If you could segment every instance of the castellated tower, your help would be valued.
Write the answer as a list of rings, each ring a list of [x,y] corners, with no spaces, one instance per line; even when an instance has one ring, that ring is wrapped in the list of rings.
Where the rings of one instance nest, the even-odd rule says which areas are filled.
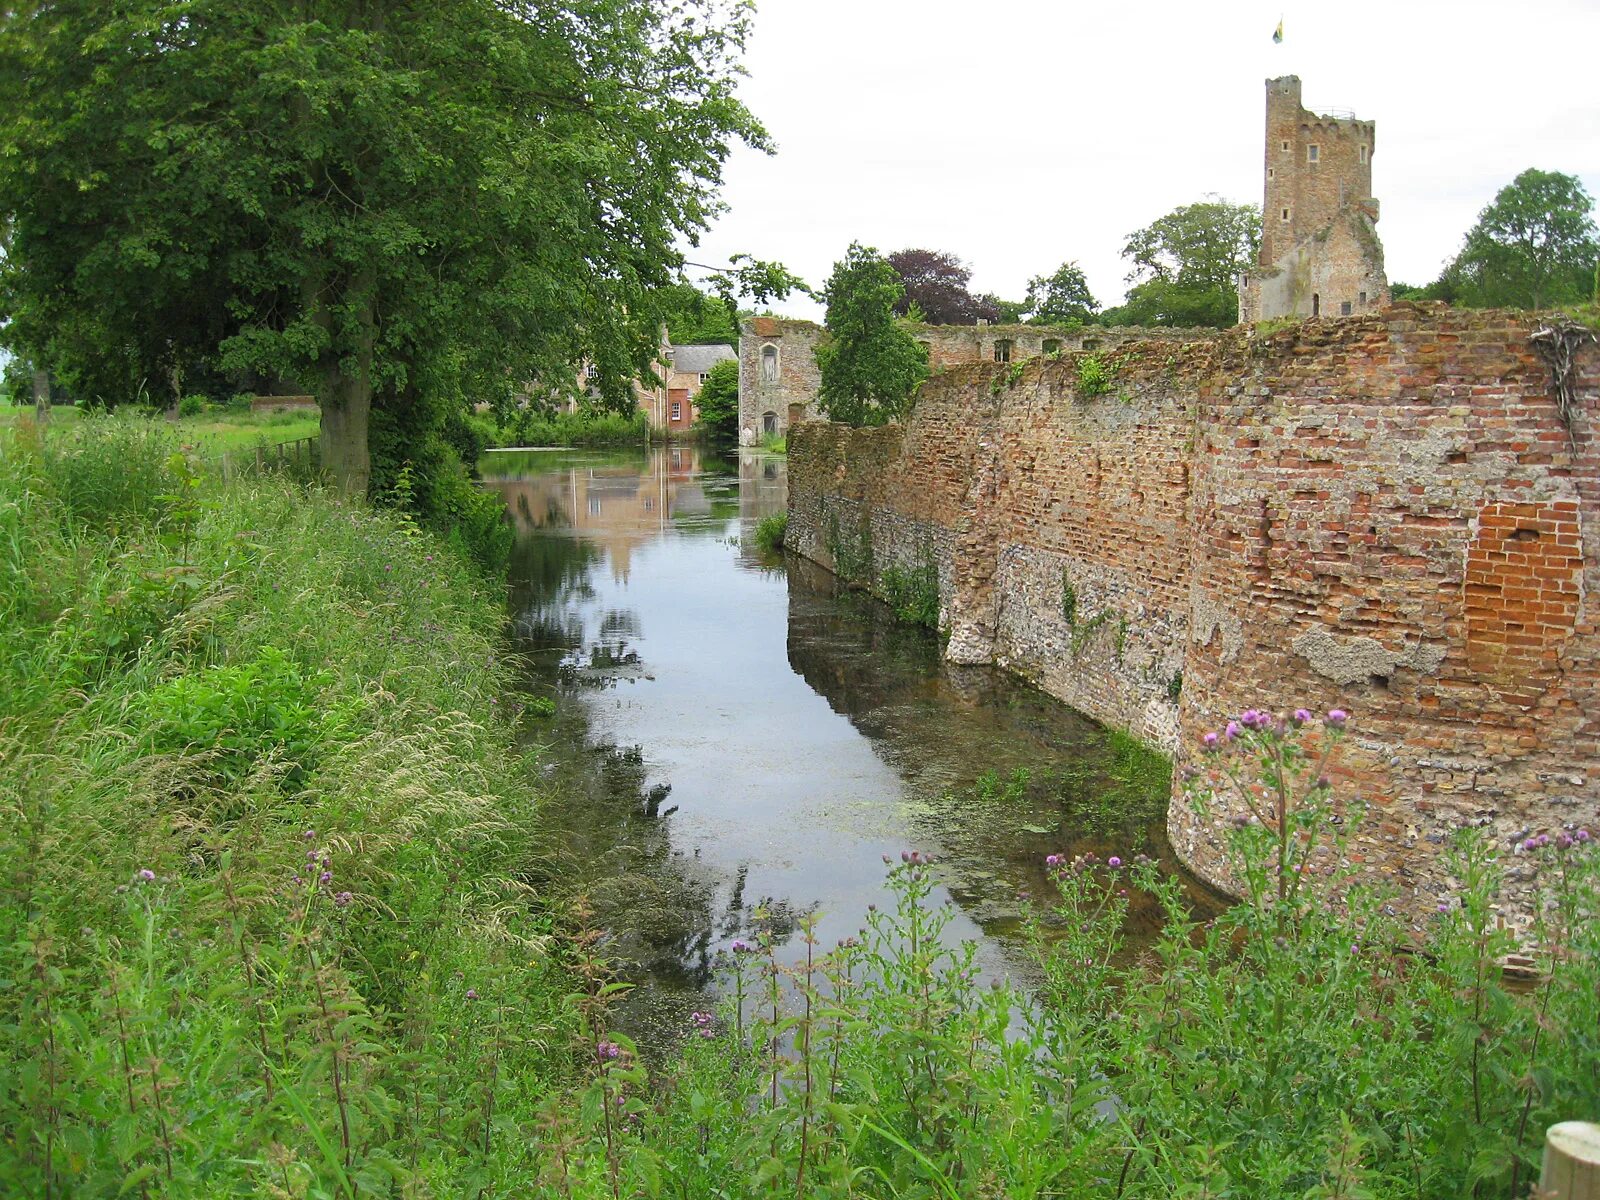
[[[1380,206],[1371,196],[1375,125],[1348,114],[1318,115],[1302,107],[1300,78],[1291,76],[1266,81],[1266,134],[1264,150],[1264,201],[1259,266],[1242,278],[1240,289],[1240,323],[1286,316],[1351,316],[1389,303],[1382,249],[1375,228]]]

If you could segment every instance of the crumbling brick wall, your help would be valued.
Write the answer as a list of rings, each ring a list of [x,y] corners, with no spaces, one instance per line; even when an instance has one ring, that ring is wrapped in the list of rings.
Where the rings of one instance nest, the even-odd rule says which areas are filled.
[[[1600,467],[1589,424],[1600,398],[1600,352],[1580,351],[1576,387],[1580,411],[1569,440],[1524,317],[1400,305],[1360,319],[1308,322],[1266,337],[1241,329],[1207,340],[1122,347],[1108,391],[1085,396],[1076,354],[1013,371],[965,366],[928,382],[907,426],[865,431],[807,422],[790,437],[791,546],[826,563],[824,521],[869,520],[875,555],[895,554],[897,535],[937,549],[951,658],[1002,663],[1082,710],[1172,751],[1181,769],[1205,732],[1244,708],[1347,708],[1355,719],[1337,769],[1341,791],[1369,807],[1351,855],[1421,912],[1452,887],[1441,854],[1452,829],[1483,824],[1507,847],[1531,833],[1600,820],[1600,631],[1592,598],[1600,584]],[[1214,834],[1178,802],[1168,816],[1173,845],[1199,874],[1226,887]],[[1505,898],[1508,917],[1527,917],[1529,878],[1513,858]]]

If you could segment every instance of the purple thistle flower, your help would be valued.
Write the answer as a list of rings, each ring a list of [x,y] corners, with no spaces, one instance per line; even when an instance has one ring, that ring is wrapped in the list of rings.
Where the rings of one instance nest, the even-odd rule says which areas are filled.
[[[1231,742],[1240,736],[1241,730],[1240,726],[1237,721],[1230,720],[1227,724],[1224,731],[1224,736],[1226,740]]]
[[[1531,851],[1537,848],[1538,843],[1536,839],[1532,837],[1527,837],[1522,844],[1522,849],[1526,851]]]
[[[141,881],[148,882],[154,881],[156,877],[155,872],[148,868],[139,869],[138,877]]]
[[[1297,708],[1293,713],[1291,718],[1294,724],[1301,725],[1309,722],[1312,718],[1310,711],[1304,708]]]
[[[1207,750],[1214,750],[1218,747],[1219,741],[1219,734],[1214,731],[1208,731],[1203,735],[1202,740],[1203,744]]]
[[[353,894],[348,891],[343,891],[335,895],[334,900],[336,907],[344,908],[349,906],[353,900]]]
[[[1048,867],[1055,867],[1059,865],[1061,860],[1059,855],[1055,854],[1051,854],[1046,857],[1045,862]]]
[[[1348,719],[1348,714],[1342,709],[1334,708],[1327,713],[1326,720],[1326,724],[1336,727],[1344,725]]]
[[[752,948],[750,944],[742,939],[734,939],[730,945],[731,951],[736,954],[749,953]]]
[[[1548,835],[1542,833],[1536,837],[1537,846],[1543,847],[1548,844],[1550,839]]]
[[[306,829],[302,836],[305,841],[312,841],[315,837],[315,831],[311,829]]]
[[[331,871],[324,870],[319,877],[319,882],[326,885],[332,881],[332,875]]]
[[[475,1000],[479,997],[476,989],[468,988],[465,993],[465,998],[469,1000]]]
[[[602,1041],[597,1044],[597,1055],[603,1060],[608,1061],[617,1059],[621,1055],[622,1049],[618,1044],[608,1041]]]
[[[1587,828],[1579,828],[1574,835],[1574,840],[1580,843],[1589,841],[1591,836]]]
[[[1120,868],[1122,861],[1119,856],[1112,855],[1107,859],[1108,866],[1112,868]]]

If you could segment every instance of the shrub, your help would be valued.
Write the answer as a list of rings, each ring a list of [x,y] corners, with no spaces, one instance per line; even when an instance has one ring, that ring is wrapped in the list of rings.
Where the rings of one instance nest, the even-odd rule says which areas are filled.
[[[789,517],[785,512],[770,515],[760,520],[756,527],[754,536],[756,544],[763,550],[770,553],[782,550],[784,546]]]
[[[185,395],[178,403],[177,409],[179,417],[192,417],[201,415],[207,409],[207,402],[206,397],[199,395]]]
[[[1078,365],[1078,391],[1083,398],[1092,398],[1105,394],[1111,389],[1116,377],[1116,365],[1103,359],[1097,353],[1087,352],[1080,357]]]

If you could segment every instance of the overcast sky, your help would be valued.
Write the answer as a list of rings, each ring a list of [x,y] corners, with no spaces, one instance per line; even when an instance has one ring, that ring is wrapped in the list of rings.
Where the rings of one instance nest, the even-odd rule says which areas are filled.
[[[1430,282],[1495,192],[1528,166],[1577,174],[1594,197],[1600,190],[1600,0],[1533,0],[1520,4],[1419,0],[1339,4],[1249,0],[1086,4],[1071,0],[759,0],[743,96],[778,144],[772,157],[741,149],[729,161],[724,197],[730,207],[690,258],[715,263],[738,251],[781,261],[818,287],[853,238],[886,252],[916,246],[954,252],[973,268],[972,289],[1021,300],[1030,277],[1078,260],[1102,306],[1117,302],[1125,289],[1124,236],[1173,208],[1212,194],[1261,204],[1265,78],[1300,75],[1308,108],[1349,110],[1376,123],[1374,181],[1390,280]],[[780,310],[819,318],[819,307],[793,297]],[[1281,16],[1285,42],[1270,41]]]

